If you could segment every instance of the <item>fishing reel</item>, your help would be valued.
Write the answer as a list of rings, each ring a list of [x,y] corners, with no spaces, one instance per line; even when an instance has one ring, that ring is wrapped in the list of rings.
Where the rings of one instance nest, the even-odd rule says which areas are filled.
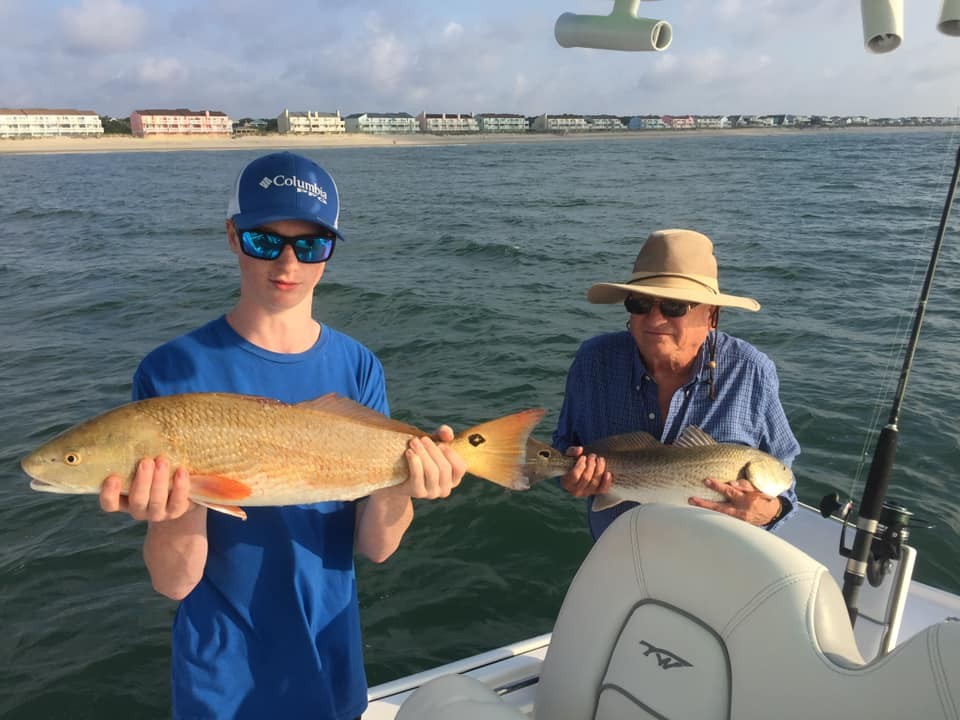
[[[900,560],[903,546],[908,540],[910,535],[910,521],[914,514],[902,506],[885,501],[882,506],[877,528],[872,541],[866,568],[866,578],[873,587],[879,587],[890,570],[893,562]],[[840,510],[840,516],[843,521],[839,551],[841,556],[849,558],[852,550],[846,546],[846,531],[848,524],[848,518],[853,506],[852,502],[841,503],[838,493],[831,493],[822,499],[820,505],[821,515],[826,518]]]

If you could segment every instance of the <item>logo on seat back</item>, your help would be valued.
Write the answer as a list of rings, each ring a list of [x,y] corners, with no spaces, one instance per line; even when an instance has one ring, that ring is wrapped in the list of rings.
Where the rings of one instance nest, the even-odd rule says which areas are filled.
[[[327,192],[316,183],[304,181],[295,176],[276,175],[275,177],[264,176],[258,184],[266,190],[272,186],[280,187],[289,186],[296,188],[297,192],[305,193],[323,203],[327,204]]]
[[[658,648],[646,641],[642,640],[638,643],[644,646],[648,649],[643,653],[643,657],[654,655],[660,668],[666,670],[674,668],[692,667],[691,663],[666,649]]]

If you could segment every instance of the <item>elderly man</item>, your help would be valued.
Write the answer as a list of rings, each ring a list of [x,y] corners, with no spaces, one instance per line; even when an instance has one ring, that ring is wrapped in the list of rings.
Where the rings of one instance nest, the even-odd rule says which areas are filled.
[[[673,229],[651,233],[638,254],[630,279],[623,283],[598,283],[588,290],[590,303],[623,303],[629,315],[625,331],[596,336],[581,344],[568,373],[564,401],[553,438],[554,447],[579,460],[561,479],[561,486],[575,497],[588,497],[588,521],[594,540],[619,515],[636,504],[627,502],[593,513],[593,496],[606,493],[617,480],[606,469],[605,458],[583,453],[583,448],[607,436],[645,430],[665,443],[673,442],[687,425],[697,425],[719,442],[752,445],[780,459],[789,467],[800,451],[778,397],[779,382],[773,362],[751,344],[717,330],[720,307],[760,310],[756,300],[720,293],[712,241],[707,236],[691,230]],[[725,503],[692,497],[690,504],[719,511],[762,527],[775,528],[796,508],[795,482],[780,498],[767,497],[743,479],[728,485],[705,477],[705,486],[726,496]]]

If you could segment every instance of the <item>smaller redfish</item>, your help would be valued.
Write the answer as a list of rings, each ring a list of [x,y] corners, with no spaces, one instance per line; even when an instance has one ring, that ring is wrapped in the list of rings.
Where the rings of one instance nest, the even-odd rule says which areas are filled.
[[[703,480],[712,478],[722,483],[729,483],[741,479],[749,480],[757,490],[771,497],[779,495],[790,487],[793,477],[792,471],[778,459],[760,450],[739,444],[718,443],[708,434],[695,426],[687,426],[673,445],[665,445],[646,432],[629,433],[606,438],[584,448],[584,454],[592,453],[604,458],[614,480],[610,493],[596,497],[592,506],[593,511],[604,510],[625,501],[687,505],[691,496],[720,502],[726,497],[706,487]],[[527,442],[526,476],[532,482],[565,474],[576,463],[576,458],[568,457],[548,445],[531,438]]]

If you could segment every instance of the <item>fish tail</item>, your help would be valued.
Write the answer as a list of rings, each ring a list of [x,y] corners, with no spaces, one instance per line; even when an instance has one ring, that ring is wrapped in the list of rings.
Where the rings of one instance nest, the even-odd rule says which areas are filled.
[[[452,443],[453,448],[466,460],[468,473],[513,490],[525,490],[530,487],[524,472],[527,438],[545,414],[545,409],[530,409],[480,424],[459,434]]]

